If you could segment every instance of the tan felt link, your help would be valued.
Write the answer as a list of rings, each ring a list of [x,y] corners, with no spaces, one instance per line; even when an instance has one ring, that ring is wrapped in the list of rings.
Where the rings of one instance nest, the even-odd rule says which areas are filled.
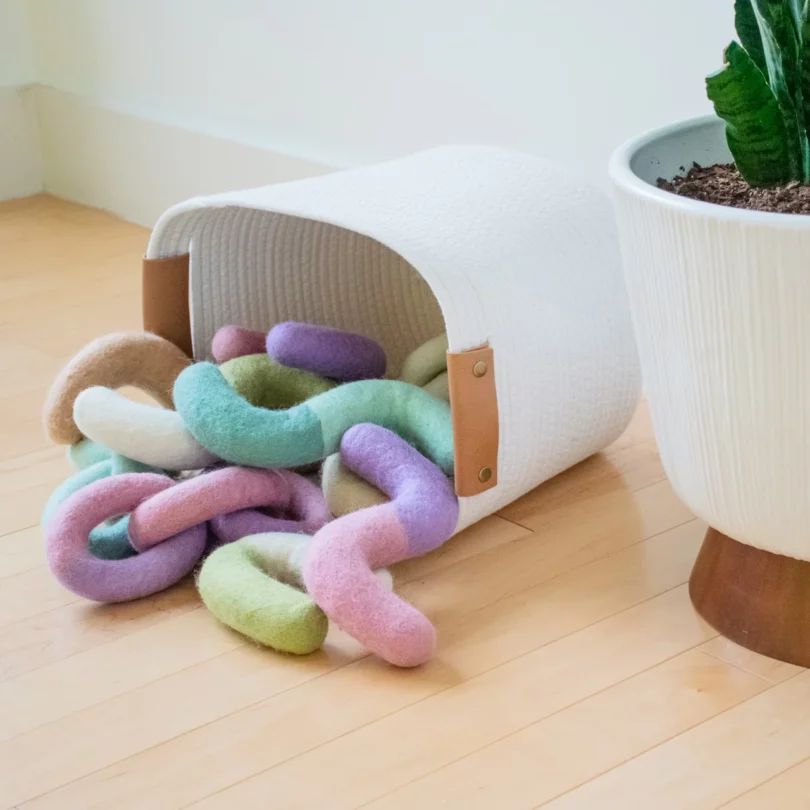
[[[92,341],[74,356],[56,377],[49,391],[44,408],[44,421],[47,434],[54,443],[73,444],[83,437],[74,421],[73,408],[76,397],[88,387],[103,386],[114,389],[130,385],[148,392],[165,407],[173,407],[172,390],[177,376],[190,362],[189,358],[172,343],[154,334],[133,332],[121,332],[107,335]]]

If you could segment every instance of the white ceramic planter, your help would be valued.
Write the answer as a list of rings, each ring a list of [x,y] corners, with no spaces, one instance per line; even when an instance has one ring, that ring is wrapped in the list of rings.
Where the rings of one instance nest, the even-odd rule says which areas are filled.
[[[810,561],[810,217],[745,211],[689,200],[656,188],[657,177],[671,178],[696,161],[704,165],[731,161],[721,120],[713,117],[686,122],[642,136],[619,148],[611,162],[624,261],[645,386],[664,467],[676,491],[692,510],[720,532],[758,549]]]

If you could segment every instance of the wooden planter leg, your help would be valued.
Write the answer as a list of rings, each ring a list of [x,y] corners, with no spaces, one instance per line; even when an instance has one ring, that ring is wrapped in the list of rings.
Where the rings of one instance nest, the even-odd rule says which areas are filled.
[[[765,551],[743,544],[709,527],[691,575],[689,587],[690,596],[698,613],[721,634],[744,647],[768,656],[805,667],[810,666],[810,563]]]

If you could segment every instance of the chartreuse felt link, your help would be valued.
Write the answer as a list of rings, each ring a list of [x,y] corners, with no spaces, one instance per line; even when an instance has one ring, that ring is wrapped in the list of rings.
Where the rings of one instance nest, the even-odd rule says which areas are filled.
[[[310,372],[282,365],[263,353],[243,356],[225,362],[219,366],[221,373],[235,391],[252,405],[268,409],[290,408],[314,396],[334,388],[336,383]]]
[[[174,394],[176,408],[193,437],[212,453],[232,463],[263,467],[297,466],[319,461],[338,450],[343,433],[357,423],[373,423],[393,431],[412,444],[447,473],[453,473],[452,421],[449,406],[418,387],[396,380],[365,380],[349,383],[325,392],[289,409],[274,411],[253,406],[232,388],[217,366],[209,363],[197,363],[185,369],[176,380]]]

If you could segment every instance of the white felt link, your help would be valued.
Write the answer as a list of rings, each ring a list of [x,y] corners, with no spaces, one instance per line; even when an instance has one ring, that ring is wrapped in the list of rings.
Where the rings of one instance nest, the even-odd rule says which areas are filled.
[[[219,459],[197,442],[185,426],[181,416],[175,411],[135,402],[108,388],[96,386],[85,390],[76,397],[73,410],[74,420],[83,435],[126,457],[157,468],[171,471],[196,470],[215,462]]]

